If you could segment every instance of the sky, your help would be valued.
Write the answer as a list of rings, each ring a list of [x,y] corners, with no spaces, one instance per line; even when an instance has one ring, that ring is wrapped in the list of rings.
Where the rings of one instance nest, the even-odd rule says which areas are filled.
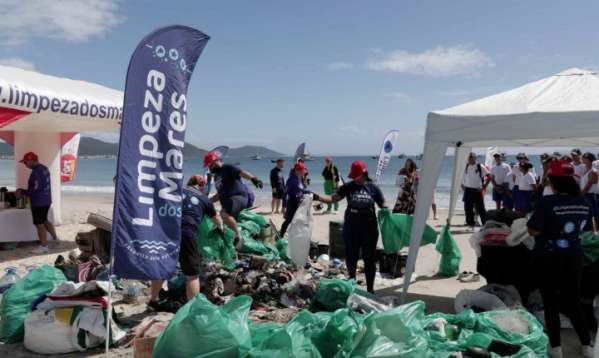
[[[599,69],[599,37],[596,15],[599,11],[599,2],[545,1],[370,1],[337,0],[321,1],[237,1],[45,0],[0,0],[0,64],[22,67],[53,75],[88,81],[123,90],[130,56],[140,40],[148,33],[164,25],[183,24],[200,29],[211,37],[195,69],[189,89],[187,140],[199,147],[261,145],[289,154],[304,140],[310,153],[335,155],[377,154],[383,137],[391,128],[400,130],[399,151],[410,154],[422,152],[426,113],[513,88],[572,67]],[[116,136],[96,135],[100,139],[116,140]]]

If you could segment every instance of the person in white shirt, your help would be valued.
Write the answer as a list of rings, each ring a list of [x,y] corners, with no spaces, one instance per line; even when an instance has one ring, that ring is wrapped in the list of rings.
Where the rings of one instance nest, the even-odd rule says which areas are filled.
[[[582,163],[581,158],[582,155],[581,150],[576,148],[571,151],[570,156],[572,160],[571,164],[572,164],[575,170],[575,172],[574,177],[576,181],[580,183],[581,178],[587,170],[584,164]]]
[[[508,164],[503,162],[502,154],[496,153],[493,156],[495,160],[495,165],[491,169],[491,180],[493,184],[493,188],[492,195],[493,201],[495,201],[497,210],[501,209],[505,199],[508,184],[507,181],[508,176],[511,175],[511,168]]]
[[[464,175],[463,184],[462,186],[464,191],[464,208],[466,216],[466,222],[468,226],[473,228],[475,225],[475,215],[474,211],[475,207],[480,219],[483,226],[486,221],[486,212],[484,204],[483,191],[490,182],[488,170],[482,165],[477,162],[477,157],[475,153],[470,153]]]
[[[580,186],[582,194],[590,206],[591,214],[593,218],[595,231],[599,230],[599,210],[597,202],[596,195],[599,194],[599,173],[593,168],[593,164],[596,160],[595,154],[587,152],[582,155],[582,162],[585,168],[585,170],[580,179]]]
[[[521,175],[515,179],[518,187],[518,194],[515,199],[514,205],[515,209],[519,216],[524,217],[532,210],[532,202],[533,194],[537,189],[537,184],[535,176],[531,170],[533,166],[529,163],[523,163],[519,165]]]

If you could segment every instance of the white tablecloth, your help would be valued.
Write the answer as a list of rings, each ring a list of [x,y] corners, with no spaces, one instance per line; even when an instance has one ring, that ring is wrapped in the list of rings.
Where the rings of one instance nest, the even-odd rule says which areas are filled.
[[[29,209],[0,209],[0,242],[37,241],[37,234],[32,219],[31,210]]]

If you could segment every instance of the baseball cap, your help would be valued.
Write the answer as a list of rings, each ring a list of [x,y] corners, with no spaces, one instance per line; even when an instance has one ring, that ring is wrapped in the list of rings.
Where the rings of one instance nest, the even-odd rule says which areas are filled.
[[[570,177],[574,176],[575,171],[573,166],[567,161],[563,160],[555,160],[550,163],[548,174],[552,176],[566,177]]]
[[[570,153],[571,155],[576,156],[580,156],[582,153],[580,149],[576,148],[574,150],[573,148],[571,152]]]
[[[494,158],[498,157],[502,157],[502,154],[500,153],[496,153],[492,155],[494,156],[492,157],[496,157]]]
[[[206,185],[206,179],[201,175],[196,174],[196,175],[191,176],[188,181],[188,185],[190,186],[194,186],[196,185],[201,186]]]
[[[38,160],[38,156],[33,152],[27,152],[20,161],[20,163],[24,163],[27,161],[36,161]]]
[[[294,170],[296,171],[300,171],[303,175],[306,171],[305,164],[302,162],[297,162],[294,166]]]
[[[364,161],[358,160],[359,161],[354,161],[351,166],[350,172],[348,175],[349,178],[354,179],[359,177],[367,172],[367,165]]]
[[[528,159],[528,155],[527,157],[526,153],[520,152],[522,153],[518,153],[516,157],[516,159],[520,160],[521,159]]]
[[[204,156],[204,158],[203,163],[204,167],[209,167],[215,162],[219,160],[220,160],[220,156],[217,152],[213,151],[209,152]]]

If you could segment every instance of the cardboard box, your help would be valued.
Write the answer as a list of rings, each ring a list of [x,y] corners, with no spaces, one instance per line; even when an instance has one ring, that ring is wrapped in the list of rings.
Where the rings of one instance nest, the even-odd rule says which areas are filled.
[[[150,338],[138,338],[134,339],[134,344],[133,342],[134,350],[134,358],[152,358],[153,347],[156,340],[155,336]]]

